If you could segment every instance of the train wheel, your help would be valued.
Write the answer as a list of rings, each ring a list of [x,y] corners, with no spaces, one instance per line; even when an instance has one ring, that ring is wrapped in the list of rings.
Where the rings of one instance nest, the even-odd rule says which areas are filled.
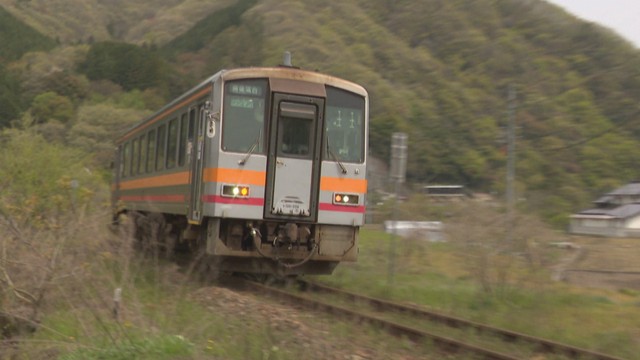
[[[152,213],[147,215],[138,212],[132,213],[132,220],[135,229],[134,234],[134,248],[146,256],[160,257],[160,255],[167,256],[172,256],[176,241],[172,236],[171,231],[172,226],[166,222],[163,215],[158,213]]]

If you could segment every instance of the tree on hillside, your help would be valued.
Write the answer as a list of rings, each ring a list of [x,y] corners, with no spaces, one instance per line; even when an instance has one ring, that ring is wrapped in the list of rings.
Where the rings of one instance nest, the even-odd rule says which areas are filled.
[[[211,14],[199,21],[188,31],[172,40],[163,47],[163,52],[168,56],[172,57],[182,52],[195,52],[205,47],[213,39],[229,27],[239,25],[242,15],[257,2],[255,0],[239,0],[233,5]]]
[[[10,75],[0,63],[0,128],[6,127],[10,125],[10,122],[18,117],[21,110],[20,93],[20,85],[17,79]]]
[[[45,50],[52,49],[55,45],[55,41],[33,29],[14,17],[1,6],[0,7],[0,60],[14,60],[19,58],[24,54],[30,51]]]
[[[87,55],[86,59],[80,66],[80,70],[91,80],[109,80],[121,86],[126,90],[138,89],[142,90],[153,87],[162,86],[167,77],[166,72],[166,67],[163,61],[155,51],[134,45],[122,43],[110,42],[100,42],[92,45]]]
[[[66,97],[53,92],[46,92],[35,97],[31,106],[31,113],[35,122],[36,123],[41,124],[51,120],[56,120],[62,123],[67,123],[74,115],[74,108],[72,102]]]
[[[138,110],[131,108],[119,108],[104,104],[81,106],[78,110],[77,121],[69,130],[67,136],[67,143],[87,153],[92,154],[92,160],[96,167],[103,170],[107,169],[109,164],[113,159],[113,140],[124,131],[143,118],[149,115],[150,111]]]

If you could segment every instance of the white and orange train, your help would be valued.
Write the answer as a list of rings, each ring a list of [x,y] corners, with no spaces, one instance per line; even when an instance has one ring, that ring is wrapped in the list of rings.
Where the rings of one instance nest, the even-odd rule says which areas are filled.
[[[307,274],[330,274],[340,261],[357,260],[359,227],[363,225],[365,212],[368,117],[368,94],[362,86],[334,77],[287,66],[267,68],[245,68],[220,71],[162,108],[117,139],[115,175],[112,191],[115,220],[125,214],[134,219],[138,239],[148,238],[152,231],[154,241],[168,250],[195,248],[212,258],[220,271],[286,275]]]

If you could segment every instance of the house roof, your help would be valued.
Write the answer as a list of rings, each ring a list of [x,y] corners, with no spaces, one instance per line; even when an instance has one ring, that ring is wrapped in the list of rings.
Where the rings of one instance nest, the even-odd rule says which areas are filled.
[[[607,194],[607,195],[611,196],[628,195],[640,195],[640,182],[638,182],[634,181],[627,184]]]
[[[582,211],[574,215],[576,217],[580,217],[584,216],[586,217],[599,216],[615,218],[624,219],[635,216],[640,214],[640,203],[633,203],[620,206],[615,208],[609,209],[591,209]]]
[[[606,195],[602,197],[593,202],[599,204],[607,204],[611,203],[614,199],[614,197],[612,196]]]

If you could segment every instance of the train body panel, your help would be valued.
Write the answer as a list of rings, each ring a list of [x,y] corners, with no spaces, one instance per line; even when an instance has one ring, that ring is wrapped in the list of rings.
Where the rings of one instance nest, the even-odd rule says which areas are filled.
[[[288,67],[238,69],[219,72],[165,106],[126,133],[118,140],[115,181],[113,187],[114,213],[135,213],[139,218],[161,213],[162,225],[169,224],[166,231],[177,242],[197,242],[210,255],[218,258],[222,269],[253,272],[316,273],[330,273],[340,261],[356,261],[358,228],[363,225],[367,183],[365,176],[368,123],[368,95],[361,86],[338,78]]]

